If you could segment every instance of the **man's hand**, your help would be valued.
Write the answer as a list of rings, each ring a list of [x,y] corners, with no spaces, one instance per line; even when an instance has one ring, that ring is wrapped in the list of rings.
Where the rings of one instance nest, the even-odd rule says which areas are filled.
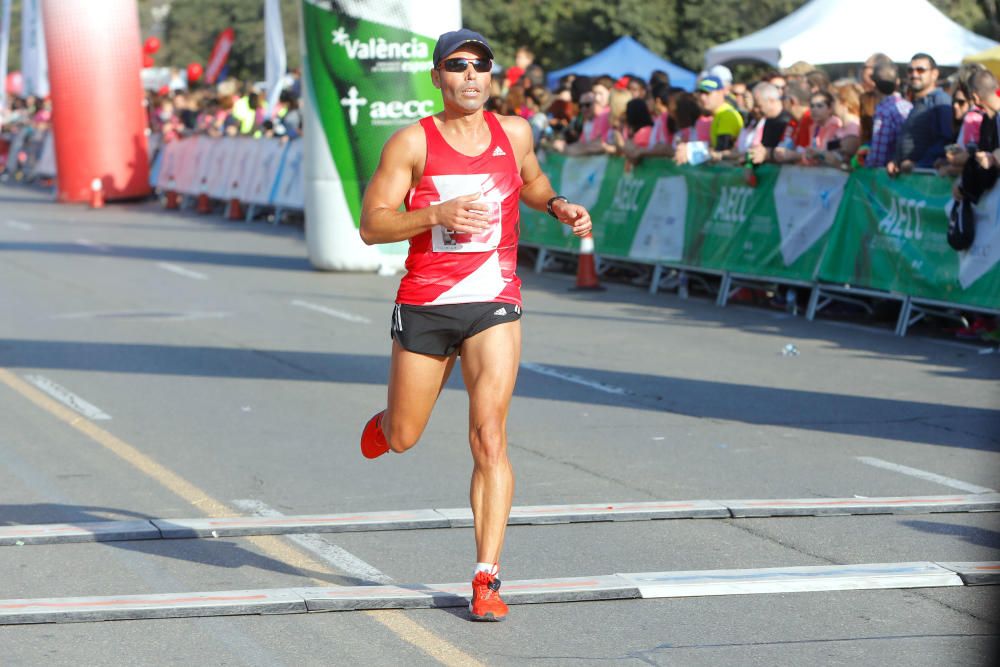
[[[571,227],[574,235],[581,237],[588,235],[591,231],[592,227],[592,222],[589,213],[583,206],[566,202],[562,200],[558,200],[552,204],[552,210],[560,222]]]
[[[963,167],[969,158],[969,154],[964,147],[955,145],[947,147],[951,150],[946,149],[945,157],[949,165],[959,167]]]
[[[476,193],[460,196],[442,203],[434,207],[434,223],[456,232],[473,234],[481,232],[489,227],[488,214],[489,208],[486,204],[478,203],[482,193]]]
[[[997,160],[992,152],[984,151],[979,151],[975,154],[975,158],[980,167],[986,170],[997,165]]]
[[[763,164],[767,159],[768,149],[762,145],[757,145],[750,148],[749,151],[750,157],[753,164]]]
[[[681,143],[677,146],[674,157],[676,164],[683,165],[688,163],[688,155],[687,142]]]
[[[894,161],[889,161],[886,165],[886,169],[888,176],[892,177],[896,177],[900,173],[900,169],[898,164]]]

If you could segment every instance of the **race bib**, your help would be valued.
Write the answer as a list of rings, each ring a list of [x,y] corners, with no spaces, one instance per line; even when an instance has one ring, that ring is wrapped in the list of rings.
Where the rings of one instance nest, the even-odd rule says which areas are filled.
[[[494,250],[498,247],[502,233],[501,220],[501,201],[480,200],[475,203],[486,204],[489,208],[487,215],[488,228],[478,233],[465,233],[449,230],[439,224],[431,229],[433,252],[459,253],[486,252]],[[435,202],[431,205],[439,204],[442,202]]]

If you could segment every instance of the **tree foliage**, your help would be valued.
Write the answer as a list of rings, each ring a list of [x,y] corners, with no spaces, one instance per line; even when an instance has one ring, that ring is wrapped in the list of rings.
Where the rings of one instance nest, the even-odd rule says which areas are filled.
[[[210,2],[199,0],[139,0],[140,18],[144,37],[149,35],[154,25],[154,9],[169,3],[170,9],[163,23],[163,35],[158,35],[162,45],[155,57],[158,65],[184,67],[195,60],[205,66],[219,33],[229,26],[235,30],[235,39],[228,61],[229,75],[246,80],[261,80],[264,76],[265,44],[262,0],[214,0]],[[299,67],[300,55],[298,32],[298,2],[281,2],[288,68]]]
[[[696,71],[701,69],[705,49],[766,26],[802,5],[806,0],[753,0],[751,4],[717,0],[565,0],[550,2],[541,0],[462,0],[464,25],[484,33],[492,40],[501,63],[511,63],[517,45],[531,45],[539,63],[549,70],[563,67],[601,50],[622,35],[630,35],[655,52],[684,67]],[[218,33],[232,25],[237,38],[230,56],[230,74],[245,79],[261,79],[264,75],[263,0],[137,0],[142,36],[147,37],[157,28],[152,9],[169,4],[170,10],[162,25],[161,50],[155,56],[157,64],[183,67],[193,60],[205,64]],[[985,36],[1000,40],[1000,0],[929,0],[957,23]],[[301,59],[298,35],[299,0],[282,0],[281,4],[289,67],[297,67]],[[9,71],[20,69],[21,0],[12,0]],[[905,15],[898,26],[885,29],[906,29]],[[933,54],[933,43],[926,47]]]
[[[564,0],[552,3],[535,0],[509,0],[503,4],[490,0],[463,0],[463,16],[466,26],[486,34],[494,43],[500,62],[512,62],[514,50],[521,44],[532,46],[538,62],[547,69],[557,69],[578,61],[606,47],[620,36],[631,35],[651,50],[690,70],[701,70],[706,49],[765,27],[803,5],[806,0],[753,0],[752,4],[711,0],[662,0],[655,2],[640,0]],[[930,0],[945,14],[960,24],[985,36],[1000,40],[1000,19],[996,0]],[[906,17],[901,15],[899,29],[905,29]],[[933,43],[926,47],[932,52]]]

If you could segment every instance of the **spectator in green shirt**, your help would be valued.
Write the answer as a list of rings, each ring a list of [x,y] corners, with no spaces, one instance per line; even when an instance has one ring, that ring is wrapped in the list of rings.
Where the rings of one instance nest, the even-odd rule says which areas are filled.
[[[696,93],[702,112],[706,115],[711,115],[712,119],[709,130],[709,141],[707,145],[704,140],[682,143],[676,148],[675,159],[677,164],[697,164],[707,159],[717,161],[733,158],[737,139],[743,127],[743,117],[726,99],[726,89],[721,79],[710,75],[701,79],[696,87]]]
[[[725,98],[725,89],[723,83],[718,77],[709,76],[702,79],[697,86],[697,93],[703,109],[713,117],[710,129],[710,145],[712,160],[726,159],[734,148],[736,140],[742,129],[744,124],[742,116]]]

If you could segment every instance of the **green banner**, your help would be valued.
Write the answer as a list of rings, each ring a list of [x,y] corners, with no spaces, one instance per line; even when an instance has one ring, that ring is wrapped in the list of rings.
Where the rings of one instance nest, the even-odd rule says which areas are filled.
[[[667,262],[769,277],[812,281],[847,178],[842,172],[825,169],[759,167],[754,173],[757,182],[751,186],[745,169],[725,166],[679,167],[667,160],[646,160],[627,172],[623,160],[606,156],[576,157],[549,155],[543,166],[557,191],[589,208],[594,220],[595,245],[599,254],[636,260]],[[565,229],[552,225],[549,217],[522,207],[522,239],[554,249],[576,250],[578,242]]]
[[[382,146],[395,131],[443,108],[441,97],[434,87],[428,72],[432,68],[431,55],[436,40],[405,30],[337,12],[306,2],[303,6],[303,20],[309,68],[318,113],[350,208],[357,224],[363,190],[378,164]]]
[[[945,241],[951,181],[926,175],[889,179],[883,170],[860,170],[850,175],[835,169],[764,165],[754,170],[754,180],[744,168],[716,165],[678,167],[669,160],[648,159],[628,171],[622,159],[603,156],[571,157],[555,154],[543,158],[543,167],[557,191],[591,210],[596,251],[600,255],[730,272],[777,280],[820,281],[895,292],[923,298],[990,308],[1000,308],[1000,192],[987,194],[977,208],[977,242],[967,253],[956,253]],[[522,241],[548,248],[575,251],[579,244],[566,226],[555,224],[547,215],[522,207]]]
[[[307,224],[306,233],[311,263],[318,268],[337,270],[401,269],[408,245],[404,243],[365,246],[358,234],[363,193],[379,162],[384,144],[398,129],[444,109],[441,95],[431,82],[432,53],[439,34],[459,27],[461,15],[458,0],[439,0],[431,13],[423,0],[367,0],[363,3],[301,0],[302,39],[304,48],[305,130],[305,201]]]
[[[905,294],[913,297],[992,308],[1000,307],[1000,238],[998,234],[1000,195],[994,191],[983,198],[977,208],[977,236],[975,245],[967,252],[958,253],[948,245],[946,238],[952,181],[932,176],[911,175],[890,179],[884,170],[862,170],[852,175],[835,224],[835,234],[820,268],[820,279],[828,282],[849,284]]]

